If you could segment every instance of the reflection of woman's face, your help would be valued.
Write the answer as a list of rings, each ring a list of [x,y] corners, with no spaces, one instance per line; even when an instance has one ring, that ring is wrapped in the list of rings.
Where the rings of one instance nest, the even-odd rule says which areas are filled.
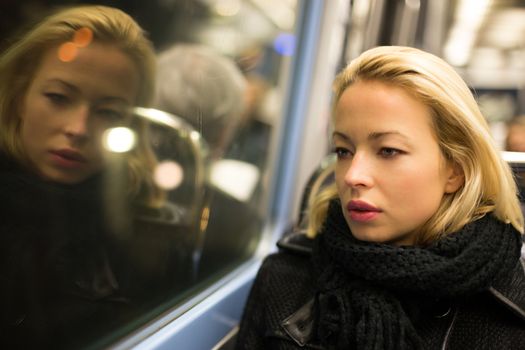
[[[79,48],[77,57],[68,63],[58,59],[57,48],[50,49],[44,54],[41,64],[37,70],[23,101],[21,111],[22,126],[21,131],[22,146],[39,175],[46,179],[60,183],[73,184],[81,182],[102,169],[104,163],[101,142],[103,131],[120,123],[126,117],[128,109],[134,104],[138,91],[139,78],[134,63],[125,53],[111,45],[95,43],[83,48]]]
[[[430,113],[426,106],[399,88],[376,82],[360,81],[347,88],[340,98],[336,108],[334,138],[338,159],[335,173],[338,190],[346,220],[354,236],[360,240],[374,242],[398,244],[413,244],[417,234],[417,229],[433,216],[437,210],[445,193],[455,191],[461,182],[453,182],[455,170],[446,163],[442,155],[432,128]]]

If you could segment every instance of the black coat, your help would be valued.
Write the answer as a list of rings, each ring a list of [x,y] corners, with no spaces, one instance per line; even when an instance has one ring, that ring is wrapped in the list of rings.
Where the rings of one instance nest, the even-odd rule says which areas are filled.
[[[125,307],[128,301],[119,291],[119,286],[109,259],[107,237],[108,231],[106,226],[97,177],[77,186],[60,186],[45,182],[23,170],[5,157],[0,157],[0,221],[1,243],[0,247],[1,311],[0,348],[61,348],[60,344],[70,344],[74,341],[81,341],[81,335],[91,325],[102,319],[109,319],[120,307]]]
[[[180,288],[187,287],[188,279],[181,275],[190,271],[188,242],[181,239],[180,228],[159,220],[136,219],[135,211],[128,217],[120,218],[128,221],[129,230],[116,230],[107,213],[107,200],[102,193],[102,176],[96,176],[79,185],[60,185],[46,182],[22,169],[5,157],[0,156],[0,337],[0,349],[48,349],[74,348],[98,341],[124,324],[141,316]]]
[[[236,349],[325,349],[322,344],[316,343],[313,337],[313,329],[307,326],[314,317],[316,311],[314,307],[313,299],[316,292],[310,259],[312,242],[303,235],[292,235],[279,242],[280,251],[267,257],[261,266],[249,296],[241,323],[236,345]],[[453,300],[445,304],[429,302],[422,311],[424,315],[415,326],[424,343],[424,349],[525,349],[525,262],[520,259],[512,276],[487,290],[465,300]]]

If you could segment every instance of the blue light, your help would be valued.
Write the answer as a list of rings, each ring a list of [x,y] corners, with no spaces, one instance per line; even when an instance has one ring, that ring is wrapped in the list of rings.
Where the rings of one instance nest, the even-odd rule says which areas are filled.
[[[289,56],[293,55],[295,48],[295,36],[292,34],[285,33],[281,33],[274,39],[273,44],[274,50],[281,55],[285,56]]]

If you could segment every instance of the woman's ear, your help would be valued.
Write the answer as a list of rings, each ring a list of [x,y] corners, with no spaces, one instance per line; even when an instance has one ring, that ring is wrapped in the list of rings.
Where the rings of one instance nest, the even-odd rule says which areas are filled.
[[[445,193],[453,193],[457,191],[464,183],[465,179],[464,174],[462,167],[458,164],[454,162],[454,163],[447,165],[447,180],[445,186]]]

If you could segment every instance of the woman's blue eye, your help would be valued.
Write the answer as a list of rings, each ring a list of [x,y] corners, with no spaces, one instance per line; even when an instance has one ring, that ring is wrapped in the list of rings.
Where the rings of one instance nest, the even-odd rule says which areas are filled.
[[[336,155],[338,159],[342,159],[350,157],[352,155],[350,151],[348,149],[341,147],[335,147],[334,152]]]
[[[382,157],[386,158],[390,158],[395,156],[401,153],[401,151],[397,149],[393,148],[385,147],[380,149],[379,153]]]

